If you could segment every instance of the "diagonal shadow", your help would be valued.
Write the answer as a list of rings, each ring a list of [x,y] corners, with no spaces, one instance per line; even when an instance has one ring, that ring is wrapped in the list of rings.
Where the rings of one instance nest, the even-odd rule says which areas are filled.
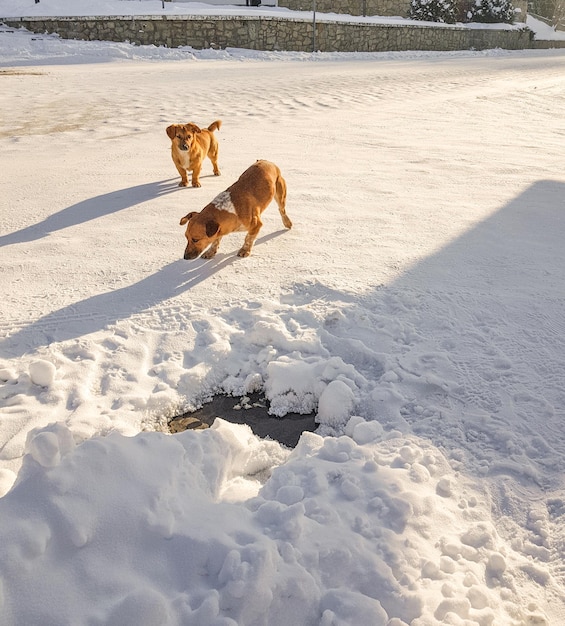
[[[487,295],[495,296],[503,291],[531,296],[532,285],[543,291],[544,283],[548,288],[557,280],[565,286],[565,244],[565,183],[551,180],[541,180],[529,187],[490,217],[433,255],[422,260],[399,279],[398,284],[416,281],[447,290],[459,285],[453,281],[462,281],[462,287]]]
[[[504,493],[510,493],[515,485],[563,489],[565,466],[564,406],[565,334],[565,182],[542,180],[528,187],[493,214],[408,269],[392,283],[352,291],[294,277],[293,289],[284,294],[278,314],[288,330],[299,325],[318,335],[319,343],[313,342],[312,351],[286,339],[274,342],[281,355],[293,352],[289,362],[319,358],[321,344],[325,358],[339,358],[359,376],[360,395],[355,414],[377,421],[387,433],[412,433],[445,451],[455,451],[454,460],[466,455],[465,473],[489,480]],[[227,414],[216,396],[212,404],[193,416],[221,415],[231,422],[243,421],[256,429],[255,419]],[[239,308],[238,323],[249,329],[265,318],[263,309]],[[280,440],[278,420],[265,415],[261,436],[269,435]],[[216,372],[202,383],[202,396],[217,388]],[[512,495],[503,501],[505,508],[522,504]],[[332,428],[322,424],[320,434],[337,434]],[[293,423],[286,421],[287,435],[294,432]],[[323,321],[313,311],[328,311]]]
[[[87,298],[77,303],[73,303],[42,317],[0,341],[0,347],[5,356],[20,356],[40,346],[75,338],[98,331],[112,323],[148,309],[193,288],[231,264],[240,261],[239,257],[227,254],[217,254],[212,260],[199,259],[188,261],[181,259],[168,264],[155,273],[134,284]],[[285,233],[286,228],[266,235],[257,239],[254,246],[261,245]]]
[[[84,200],[51,215],[41,222],[29,226],[15,232],[0,236],[0,247],[15,244],[33,241],[47,236],[51,233],[102,217],[142,203],[179,189],[176,179],[169,179],[144,184],[114,191]]]
[[[468,464],[467,472],[478,471],[480,476],[509,477],[515,482],[562,488],[565,465],[564,407],[565,335],[565,182],[544,179],[529,186],[495,213],[404,272],[393,283],[356,294],[338,292],[320,284],[306,288],[298,280],[295,287],[304,307],[319,299],[343,303],[338,320],[331,318],[322,331],[322,343],[329,353],[354,366],[369,382],[370,390],[358,413],[378,421],[388,430],[412,432],[431,441],[437,448],[464,450],[475,463]],[[354,327],[360,305],[364,315],[373,317],[372,325]]]

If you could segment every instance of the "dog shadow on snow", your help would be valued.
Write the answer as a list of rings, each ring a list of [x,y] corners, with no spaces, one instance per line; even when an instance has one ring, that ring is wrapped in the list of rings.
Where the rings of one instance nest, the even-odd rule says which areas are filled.
[[[178,190],[177,178],[173,178],[139,185],[114,191],[84,200],[50,215],[40,222],[0,237],[0,247],[33,241],[46,237],[51,233],[81,224],[134,206],[172,192]]]
[[[189,262],[181,258],[170,263],[159,270],[136,283],[75,302],[42,317],[0,341],[0,348],[5,356],[16,357],[53,343],[74,339],[96,332],[118,321],[139,313],[187,291],[229,266],[242,261],[235,253],[219,253],[211,260],[197,259]],[[285,233],[287,229],[281,229],[258,238],[253,247],[259,246]]]

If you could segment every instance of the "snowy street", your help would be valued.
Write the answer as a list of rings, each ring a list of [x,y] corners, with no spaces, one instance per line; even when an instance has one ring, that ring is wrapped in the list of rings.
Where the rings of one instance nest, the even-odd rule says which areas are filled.
[[[173,50],[78,42],[0,33],[0,129],[2,210],[0,220],[0,572],[0,621],[9,624],[128,624],[277,625],[295,609],[293,624],[423,626],[438,624],[516,626],[565,624],[565,385],[565,51],[332,55]],[[278,164],[288,184],[287,211],[295,226],[286,232],[273,202],[250,258],[237,258],[244,234],[226,235],[214,260],[184,261],[183,214],[200,210],[257,159],[268,159]],[[316,411],[320,425],[317,435],[307,434],[293,453],[225,422],[205,433],[161,434],[168,419],[222,391],[239,395],[264,388],[274,414]],[[220,118],[220,178],[205,161],[199,188],[180,188],[165,129],[170,123],[194,121],[203,127]],[[112,572],[113,545],[119,545],[123,570]],[[49,602],[65,589],[66,602]]]

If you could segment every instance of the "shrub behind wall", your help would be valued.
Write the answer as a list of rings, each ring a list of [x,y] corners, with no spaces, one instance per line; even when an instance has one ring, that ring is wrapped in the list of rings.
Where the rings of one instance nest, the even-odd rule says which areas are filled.
[[[408,17],[412,0],[316,0],[316,8],[319,13],[338,13],[356,16],[363,15],[371,16],[375,15]],[[278,6],[292,10],[312,12],[313,7],[313,0],[278,0]],[[474,5],[474,0],[458,0],[457,4],[456,21],[468,22],[469,5]],[[528,0],[514,0],[513,5],[519,9],[519,13],[515,14],[515,19],[520,21],[525,22],[527,14]],[[565,2],[565,0],[529,0],[533,2]],[[425,19],[416,17],[415,19]]]
[[[458,21],[484,23],[513,23],[516,16],[516,10],[510,0],[412,0],[408,15],[411,19],[452,24]]]
[[[484,23],[513,23],[515,19],[516,11],[510,0],[475,0],[470,9],[470,13],[468,16],[468,21]]]
[[[457,21],[457,15],[458,11],[456,3],[452,0],[411,0],[410,8],[408,14],[408,18],[417,20],[452,24]]]

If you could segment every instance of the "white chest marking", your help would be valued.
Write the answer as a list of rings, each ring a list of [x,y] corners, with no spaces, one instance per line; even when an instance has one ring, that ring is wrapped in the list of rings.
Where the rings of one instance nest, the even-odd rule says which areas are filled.
[[[231,198],[229,191],[223,191],[215,197],[212,203],[218,210],[222,210],[230,213],[237,214],[236,210]]]

